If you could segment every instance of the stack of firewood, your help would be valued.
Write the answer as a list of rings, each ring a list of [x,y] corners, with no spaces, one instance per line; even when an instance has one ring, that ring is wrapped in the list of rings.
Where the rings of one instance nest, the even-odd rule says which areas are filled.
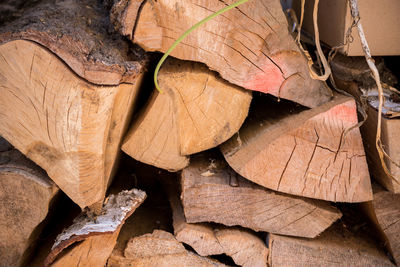
[[[165,52],[184,31],[200,20],[235,1],[199,0],[178,1],[174,0],[57,0],[9,1],[0,4],[3,16],[0,20],[0,135],[5,139],[0,139],[0,266],[7,266],[199,266],[315,266],[392,266],[400,261],[400,184],[381,170],[374,145],[376,114],[362,127],[363,140],[359,131],[356,101],[351,96],[334,93],[327,84],[310,77],[307,62],[288,30],[288,23],[279,0],[252,0],[208,22],[184,39],[161,68],[158,79],[162,92],[155,90],[151,75],[159,55],[151,52]],[[346,76],[339,71],[347,67],[356,70],[367,68],[337,57],[334,70],[336,85],[356,96],[361,83],[355,77],[366,75],[363,71]],[[400,157],[393,137],[384,135],[385,145],[395,159]],[[371,171],[386,189],[371,183],[367,160],[371,161]],[[63,194],[80,207],[81,215],[76,213]],[[390,161],[391,171],[397,176],[398,165]],[[132,158],[120,160],[121,150]],[[393,134],[393,127],[383,130]]]

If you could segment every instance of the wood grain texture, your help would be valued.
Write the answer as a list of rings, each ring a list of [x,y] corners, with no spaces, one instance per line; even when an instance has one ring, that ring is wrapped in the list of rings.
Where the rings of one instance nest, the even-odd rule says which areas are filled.
[[[214,260],[199,256],[192,252],[187,251],[182,244],[177,241],[172,234],[161,230],[155,230],[153,233],[140,236],[131,239],[126,246],[124,253],[124,257],[114,257],[110,258],[107,265],[108,267],[149,266],[158,266],[162,267],[173,266],[226,266]]]
[[[305,239],[282,236],[271,234],[269,238],[269,266],[273,267],[276,266],[361,266],[394,266],[390,261],[383,251],[376,247],[373,240],[369,239],[368,235],[363,235],[355,234],[336,224],[335,225],[314,239]]]
[[[252,233],[244,229],[238,228],[230,228],[220,226],[216,227],[206,223],[187,223],[184,215],[182,206],[179,199],[179,195],[174,192],[170,188],[169,198],[173,214],[173,219],[174,235],[177,240],[190,246],[201,256],[206,256],[224,254],[230,256],[237,265],[249,267],[262,266],[267,266],[268,249],[263,241]]]
[[[181,59],[203,62],[211,69],[216,71],[227,81],[245,88],[271,94],[276,96],[294,101],[306,106],[315,107],[329,100],[331,96],[330,90],[324,83],[310,78],[306,60],[289,34],[287,22],[281,6],[279,0],[267,0],[265,1],[250,1],[217,17],[203,25],[184,39],[171,55]],[[207,1],[193,0],[184,2],[175,0],[145,1],[137,19],[133,41],[148,51],[158,51],[165,52],[177,38],[193,25],[204,18],[234,2],[233,0],[221,1],[215,0]]]
[[[379,186],[375,185],[374,188],[374,200],[370,202],[366,203],[362,205],[367,214],[374,224],[380,231],[386,246],[391,253],[396,263],[400,265],[400,195],[385,190]]]
[[[182,191],[181,196],[185,216],[187,223],[210,222],[216,222],[229,226],[238,225],[258,231],[263,231],[287,235],[313,238],[321,233],[335,221],[341,217],[341,213],[335,208],[325,202],[286,195],[271,191],[254,184],[235,174],[231,169],[224,167],[210,168],[208,160],[200,157],[192,159],[191,165],[182,171],[181,182]]]
[[[43,226],[42,222],[46,218],[56,196],[59,191],[58,187],[50,180],[44,171],[16,150],[11,150],[0,152],[0,266],[18,266],[24,262],[32,253],[36,245],[37,240],[42,230]]]
[[[147,106],[131,128],[122,146],[122,150],[137,160],[157,167],[175,171],[182,169],[188,164],[187,156],[216,146],[227,140],[239,129],[247,115],[251,99],[251,93],[241,89],[222,80],[213,72],[209,70],[202,64],[170,59],[165,64],[159,75],[159,83],[164,93],[154,92]]]
[[[285,110],[277,104],[263,108],[261,115],[258,109],[258,116],[244,124],[239,133],[221,146],[225,158],[231,167],[242,176],[265,187],[290,194],[325,200],[343,202],[357,202],[368,201],[372,199],[372,193],[368,169],[361,137],[358,127],[348,130],[358,122],[355,101],[350,97],[338,96],[333,100],[319,107],[293,114],[291,110]]]
[[[133,49],[131,45],[122,38],[119,33],[113,30],[110,23],[109,12],[100,1],[94,0],[82,1],[64,0],[60,1],[46,0],[39,0],[25,5],[20,9],[16,18],[3,24],[0,28],[0,44],[16,40],[30,40],[42,45],[50,50],[66,63],[74,72],[82,78],[92,83],[100,85],[117,85],[123,82],[134,83],[142,70],[144,55],[139,49]]]
[[[31,41],[17,40],[0,45],[0,134],[8,140],[19,150],[45,170],[53,181],[76,203],[82,208],[103,200],[105,192],[110,180],[116,157],[119,151],[120,140],[123,134],[138,91],[142,75],[138,76],[136,82],[132,84],[123,84],[116,86],[100,86],[89,83],[76,76],[60,59],[43,47]]]

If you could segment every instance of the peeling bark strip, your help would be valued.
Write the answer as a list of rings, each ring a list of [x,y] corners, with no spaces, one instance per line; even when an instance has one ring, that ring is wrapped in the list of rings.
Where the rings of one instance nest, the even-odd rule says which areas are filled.
[[[363,208],[366,210],[368,215],[372,221],[380,231],[386,246],[391,253],[398,266],[400,263],[400,195],[389,192],[384,190],[379,186],[374,186],[374,201],[363,204]]]
[[[0,44],[16,40],[29,40],[39,43],[50,50],[64,61],[76,74],[90,82],[101,85],[117,85],[123,82],[134,83],[138,74],[142,72],[143,54],[133,52],[129,45],[117,32],[113,32],[109,20],[108,12],[100,2],[96,0],[81,1],[65,0],[60,1],[48,0],[41,0],[29,5],[18,18],[0,28]]]
[[[182,170],[181,181],[182,191],[181,198],[187,223],[214,222],[229,226],[238,225],[255,230],[287,235],[313,238],[321,233],[335,221],[341,217],[340,211],[325,202],[286,195],[273,192],[254,184],[235,174],[231,169],[224,167],[222,161],[215,161],[217,168],[209,167],[209,162],[204,158],[193,158],[189,167]],[[231,181],[235,178],[237,186],[231,186]],[[208,170],[213,174],[205,175]]]
[[[16,150],[11,149],[3,152],[0,146],[0,252],[0,266],[20,266],[30,257],[36,246],[35,245],[44,225],[41,224],[46,217],[52,205],[59,190],[57,186],[49,179],[45,172],[32,162],[27,159],[20,153]],[[4,142],[0,136],[0,143]]]
[[[278,104],[271,104],[259,106],[260,110],[255,109],[254,119],[247,121],[239,132],[239,137],[234,137],[222,145],[221,149],[229,165],[242,176],[260,185],[278,191],[301,196],[339,202],[360,202],[372,200],[372,193],[369,174],[362,142],[358,127],[348,131],[357,121],[356,105],[352,98],[339,96],[330,102],[316,108],[295,114]],[[280,115],[274,115],[278,109]],[[238,142],[238,138],[244,141]]]
[[[175,239],[173,235],[167,232],[160,230],[154,230],[152,234],[147,234],[130,239],[124,251],[124,257],[120,256],[111,257],[108,261],[107,267],[137,267],[158,266],[162,267],[175,266],[212,267],[213,266],[219,267],[223,267],[227,265],[222,264],[215,260],[200,256],[185,249],[183,245]]]
[[[108,235],[120,230],[126,219],[139,207],[146,197],[146,193],[136,189],[129,190],[131,191],[125,190],[116,195],[109,196],[99,216],[95,219],[83,213],[75,219],[73,225],[68,228],[61,234],[57,238],[48,257],[46,258],[45,265],[49,266],[64,249],[79,241],[92,242],[91,237],[99,235]],[[81,243],[79,245],[84,247],[86,245]],[[113,248],[117,236],[115,236]],[[109,251],[110,254],[112,252],[112,248]]]
[[[168,195],[173,215],[173,221],[174,233],[177,240],[190,246],[201,256],[207,256],[225,254],[233,259],[236,264],[245,267],[267,267],[267,262],[268,250],[264,242],[251,232],[244,229],[223,227],[222,226],[214,227],[210,224],[204,223],[195,224],[186,222],[181,203],[179,199],[179,194],[171,186],[168,191]]]
[[[216,71],[225,79],[232,83],[248,89],[263,92],[294,101],[306,106],[315,107],[329,100],[331,96],[330,90],[324,83],[311,79],[309,74],[306,60],[289,34],[287,28],[287,21],[278,0],[269,0],[265,1],[250,1],[208,22],[192,33],[172,52],[172,56],[182,59],[202,62],[212,69]],[[233,2],[233,0],[223,1],[214,0],[208,1],[193,0],[189,1],[165,0],[145,2],[138,16],[132,40],[148,51],[158,51],[165,52],[180,35],[197,22],[218,10]],[[133,15],[130,21],[135,20],[137,15]],[[120,23],[124,23],[124,19]]]
[[[199,63],[181,61],[176,59],[169,59],[159,74],[159,81],[165,92],[161,94],[155,91],[146,108],[129,131],[122,147],[123,151],[139,161],[172,171],[183,169],[188,163],[188,155],[193,154],[217,146],[231,137],[241,126],[247,115],[251,99],[251,93],[224,81],[203,65]]]

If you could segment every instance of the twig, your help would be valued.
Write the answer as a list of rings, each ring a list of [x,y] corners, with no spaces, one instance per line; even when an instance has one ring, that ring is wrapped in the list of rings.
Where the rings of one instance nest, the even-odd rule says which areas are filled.
[[[372,73],[376,83],[377,84],[379,101],[378,116],[377,128],[376,139],[376,147],[381,163],[386,174],[398,183],[400,182],[391,174],[386,165],[384,158],[386,156],[389,160],[393,162],[389,155],[385,152],[381,140],[381,131],[382,111],[384,100],[383,91],[378,70],[371,55],[370,51],[363,29],[362,25],[360,21],[360,17],[357,0],[349,0],[350,7],[352,16],[355,21],[358,31],[364,53],[367,63]]]

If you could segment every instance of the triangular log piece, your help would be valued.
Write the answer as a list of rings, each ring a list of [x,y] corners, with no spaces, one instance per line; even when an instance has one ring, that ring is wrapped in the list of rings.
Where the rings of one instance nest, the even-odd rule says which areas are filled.
[[[366,211],[369,217],[382,234],[385,244],[391,253],[398,266],[400,263],[400,195],[385,190],[378,185],[374,185],[374,198],[373,202],[363,203],[363,207]]]
[[[269,266],[273,267],[278,266],[342,266],[394,266],[382,250],[375,246],[374,241],[369,239],[368,233],[360,234],[351,232],[347,229],[337,223],[318,237],[314,239],[309,239],[289,237],[272,234],[269,237]]]
[[[239,228],[231,228],[220,226],[216,227],[206,223],[187,223],[184,215],[182,206],[177,193],[173,188],[169,188],[169,199],[173,214],[173,219],[174,235],[177,240],[190,246],[201,256],[207,256],[223,254],[230,256],[237,265],[248,267],[256,267],[267,266],[268,249],[263,241],[249,231]]]
[[[162,230],[154,230],[154,232],[150,234],[146,234],[141,236],[132,238],[127,244],[124,253],[124,257],[113,257],[109,259],[107,266],[110,267],[128,267],[133,266],[137,267],[141,266],[145,267],[150,266],[158,266],[162,267],[177,266],[203,266],[201,267],[209,266],[227,266],[214,260],[204,257],[202,257],[192,252],[186,250],[182,244],[177,241],[173,235]]]
[[[189,161],[187,156],[216,146],[230,138],[241,126],[247,115],[251,100],[251,93],[224,81],[202,64],[174,59],[170,59],[166,62],[159,75],[159,83],[164,93],[154,92],[147,106],[136,120],[125,139],[122,150],[137,160],[154,166],[172,171],[180,170],[187,166]]]
[[[376,146],[376,133],[378,116],[377,105],[377,92],[376,83],[372,76],[364,57],[348,57],[341,55],[337,55],[332,62],[332,67],[333,75],[337,87],[351,94],[359,99],[363,94],[369,104],[375,102],[375,107],[368,104],[366,108],[367,119],[360,128],[361,133],[365,147],[370,173],[375,179],[388,190],[394,193],[400,193],[400,167],[396,163],[400,162],[400,144],[397,137],[400,130],[400,118],[389,118],[391,110],[399,110],[399,105],[397,102],[399,95],[389,88],[397,81],[394,75],[385,67],[383,59],[378,57],[374,58],[382,80],[389,86],[384,86],[384,90],[385,102],[383,110],[383,115],[381,119],[381,141],[386,153],[390,156],[393,161],[385,156],[385,162],[388,169],[395,179],[391,177],[384,171]]]
[[[238,225],[258,231],[262,231],[287,235],[313,238],[320,234],[334,222],[341,217],[340,211],[323,201],[308,199],[277,193],[252,183],[234,173],[229,167],[223,166],[224,162],[214,159],[210,162],[202,156],[192,159],[191,165],[182,171],[181,180],[182,191],[181,196],[185,216],[187,223],[208,222],[215,222],[230,226]]]
[[[242,176],[265,187],[282,192],[307,197],[340,202],[360,202],[372,200],[372,193],[369,173],[362,141],[358,127],[351,128],[358,123],[355,101],[350,97],[336,96],[333,100],[316,108],[300,112],[289,103],[285,105],[279,103],[263,102],[255,103],[254,114],[249,114],[249,120],[244,124],[239,133],[221,146],[225,158],[231,167]]]
[[[94,215],[91,213],[83,213],[75,219],[73,225],[63,231],[57,238],[50,253],[45,260],[45,266],[52,264],[55,266],[87,266],[104,266],[112,252],[116,242],[120,229],[126,220],[146,198],[146,193],[136,189],[129,190],[125,190],[116,195],[112,195],[108,197],[99,215]]]
[[[7,151],[0,152],[0,266],[19,266],[29,258],[34,250],[36,242],[43,227],[42,221],[46,218],[59,190],[57,186],[50,180],[44,171],[17,151],[12,149]]]
[[[218,72],[227,81],[245,88],[271,94],[276,96],[294,101],[306,106],[315,107],[329,100],[331,96],[331,90],[322,82],[311,78],[305,57],[288,31],[288,25],[279,0],[266,0],[262,1],[250,1],[215,18],[203,25],[184,39],[171,55],[177,58],[205,63],[209,68]],[[192,0],[183,2],[175,0],[160,0],[156,1],[144,1],[138,15],[135,8],[132,9],[130,23],[136,19],[136,24],[134,28],[133,41],[148,51],[157,51],[166,52],[173,42],[190,27],[204,18],[234,2],[234,0],[224,1],[212,0],[208,1]],[[133,28],[122,19],[119,23],[127,25],[121,29]],[[138,1],[134,1],[136,7]]]
[[[52,180],[76,203],[82,208],[102,201],[112,176],[115,162],[119,151],[120,142],[131,113],[142,77],[145,61],[128,55],[129,43],[124,42],[116,33],[107,36],[106,12],[97,1],[36,1],[33,6],[23,11],[22,17],[0,28],[0,134],[24,154],[44,169]]]

